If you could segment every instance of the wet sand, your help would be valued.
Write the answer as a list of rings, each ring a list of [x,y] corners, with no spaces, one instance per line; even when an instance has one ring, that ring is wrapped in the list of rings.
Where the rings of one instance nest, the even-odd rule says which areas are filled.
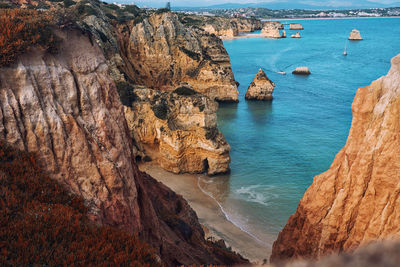
[[[262,263],[263,259],[268,259],[271,253],[271,247],[267,247],[263,244],[261,244],[252,237],[240,229],[227,219],[216,201],[201,190],[198,185],[198,179],[199,175],[183,174],[177,175],[166,171],[157,166],[150,163],[139,164],[140,170],[147,173],[170,188],[177,193],[182,195],[196,212],[200,222],[209,232],[206,231],[206,237],[210,236],[219,239],[224,239],[228,247],[233,247],[231,248],[252,262],[258,264]]]

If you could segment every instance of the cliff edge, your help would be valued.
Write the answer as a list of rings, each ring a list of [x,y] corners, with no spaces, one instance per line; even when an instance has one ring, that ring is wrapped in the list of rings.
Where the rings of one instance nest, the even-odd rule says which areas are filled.
[[[296,213],[292,215],[273,246],[271,261],[276,262],[282,260],[301,258],[318,258],[331,252],[347,251],[372,241],[390,238],[400,238],[400,214],[398,210],[400,203],[400,55],[392,59],[392,66],[388,74],[374,82],[369,86],[360,88],[357,92],[352,107],[353,119],[348,139],[346,145],[337,155],[333,163],[328,171],[316,177],[299,203]]]
[[[49,176],[65,186],[71,193],[82,196],[89,210],[91,219],[98,224],[113,226],[137,235],[151,246],[164,263],[168,265],[213,264],[229,264],[246,263],[244,259],[221,246],[205,240],[203,231],[195,213],[183,198],[149,176],[139,171],[134,160],[132,141],[116,87],[110,76],[106,60],[99,46],[87,36],[76,30],[65,30],[58,33],[61,42],[58,53],[53,54],[36,48],[23,55],[12,65],[0,68],[0,139],[17,149],[36,153],[41,167]]]

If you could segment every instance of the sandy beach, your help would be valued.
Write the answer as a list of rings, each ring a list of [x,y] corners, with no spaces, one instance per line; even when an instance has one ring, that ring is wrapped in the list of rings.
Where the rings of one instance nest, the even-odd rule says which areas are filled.
[[[271,247],[267,247],[256,240],[248,234],[244,232],[227,219],[216,201],[201,190],[198,185],[198,179],[199,175],[183,174],[178,175],[168,172],[153,164],[149,163],[143,163],[139,165],[140,170],[147,173],[170,188],[177,193],[182,195],[196,212],[199,218],[200,223],[207,228],[209,232],[206,231],[206,237],[210,236],[219,239],[224,239],[228,247],[239,253],[254,263],[262,263],[263,259],[268,259],[271,253]]]

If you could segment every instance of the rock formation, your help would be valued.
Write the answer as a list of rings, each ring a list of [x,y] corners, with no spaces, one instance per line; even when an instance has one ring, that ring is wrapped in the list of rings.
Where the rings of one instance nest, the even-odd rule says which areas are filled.
[[[335,159],[328,171],[314,178],[314,182],[308,189],[299,204],[296,213],[292,215],[273,246],[271,261],[300,258],[319,258],[325,254],[332,252],[347,251],[372,241],[389,238],[400,239],[400,214],[398,210],[400,203],[400,67],[400,55],[392,59],[392,66],[388,74],[374,82],[369,86],[358,89],[352,106],[353,118],[347,142],[343,149],[337,154]]]
[[[310,75],[311,73],[308,67],[302,66],[304,67],[298,67],[291,73],[298,75]]]
[[[250,85],[247,90],[245,97],[248,100],[272,100],[273,96],[272,95],[275,85],[267,76],[264,71],[260,68],[258,72]]]
[[[300,34],[298,33],[300,32],[296,32],[296,34],[292,35],[291,34],[291,38],[301,38]]]
[[[298,23],[290,23],[289,28],[291,30],[302,30],[304,29],[302,25]]]
[[[71,192],[82,196],[90,210],[92,220],[98,223],[118,227],[137,234],[153,247],[155,251],[167,265],[214,264],[225,264],[244,263],[243,259],[223,248],[204,240],[204,233],[194,212],[184,199],[150,177],[138,171],[132,151],[132,142],[124,115],[124,111],[101,49],[85,35],[75,31],[65,31],[58,34],[63,41],[58,54],[52,54],[37,50],[21,56],[15,64],[0,69],[0,138],[15,148],[36,153],[42,167],[50,176],[66,186]]]
[[[351,40],[363,40],[360,33],[357,29],[353,29],[348,39]]]
[[[282,36],[280,37],[284,38],[288,37],[286,36],[286,32],[284,29],[282,32]]]
[[[144,88],[136,88],[134,92],[136,99],[133,103],[131,108],[126,107],[125,114],[132,136],[139,145],[139,149],[143,154],[155,159],[162,168],[175,173],[187,172],[192,173],[202,173],[206,172],[210,175],[228,172],[230,160],[229,154],[230,148],[223,135],[217,128],[217,119],[216,112],[219,104],[187,87],[183,86],[170,93]]]
[[[282,37],[279,30],[281,23],[273,22],[265,22],[262,29],[261,34],[267,38],[280,38]]]
[[[195,90],[204,94],[213,99],[220,101],[238,101],[238,92],[230,64],[230,59],[220,39],[197,28],[187,28],[179,21],[177,15],[168,12],[153,15],[136,24],[131,22],[128,27],[120,27],[120,44],[121,54],[125,63],[123,71],[133,83],[166,91],[173,91],[182,81],[190,84]]]

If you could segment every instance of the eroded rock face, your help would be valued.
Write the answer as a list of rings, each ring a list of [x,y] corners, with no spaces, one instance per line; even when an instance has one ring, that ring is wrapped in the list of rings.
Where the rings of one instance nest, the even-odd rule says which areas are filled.
[[[169,12],[161,14],[155,14],[138,24],[130,23],[129,27],[120,27],[120,38],[121,54],[124,58],[125,64],[124,71],[133,83],[165,91],[172,91],[182,82],[188,83],[197,91],[206,95],[212,99],[220,101],[238,101],[238,92],[230,64],[230,59],[220,39],[197,28],[187,28],[179,21],[176,15]]]
[[[139,151],[157,161],[162,168],[175,173],[201,173],[206,172],[211,175],[229,171],[230,156],[229,155],[230,147],[222,133],[218,131],[216,111],[218,107],[218,103],[186,87],[181,87],[170,93],[140,87],[134,90],[136,98],[131,107],[125,107],[125,114],[132,136],[138,145]]]
[[[353,113],[353,119],[348,139],[346,145],[337,155],[333,163],[328,171],[316,177],[300,202],[295,214],[291,216],[288,222],[279,235],[273,246],[272,261],[300,258],[318,258],[330,252],[346,251],[375,240],[390,238],[400,238],[400,214],[398,210],[400,203],[400,66],[400,55],[392,59],[392,67],[388,74],[374,82],[369,86],[361,88],[357,91],[352,107]]]
[[[355,40],[355,41],[359,40],[363,40],[360,33],[357,29],[353,29],[351,33],[350,32],[349,40]]]
[[[66,186],[72,193],[82,195],[91,211],[91,219],[98,223],[119,227],[138,235],[152,246],[155,251],[168,266],[197,264],[229,264],[242,263],[246,261],[224,249],[204,240],[204,233],[194,212],[184,199],[150,177],[138,171],[132,151],[132,142],[124,115],[124,111],[101,49],[86,36],[74,31],[59,33],[63,40],[59,54],[53,55],[38,51],[20,57],[19,61],[9,67],[0,69],[0,138],[9,144],[19,149],[37,153],[42,167],[50,176]]]
[[[281,25],[283,26],[281,23],[277,22],[265,22],[262,29],[261,34],[265,36],[267,38],[280,38],[282,37],[280,32],[279,30]]]
[[[273,96],[272,95],[275,85],[267,76],[264,71],[260,68],[259,72],[258,72],[250,85],[247,90],[245,97],[248,100],[272,100]]]

